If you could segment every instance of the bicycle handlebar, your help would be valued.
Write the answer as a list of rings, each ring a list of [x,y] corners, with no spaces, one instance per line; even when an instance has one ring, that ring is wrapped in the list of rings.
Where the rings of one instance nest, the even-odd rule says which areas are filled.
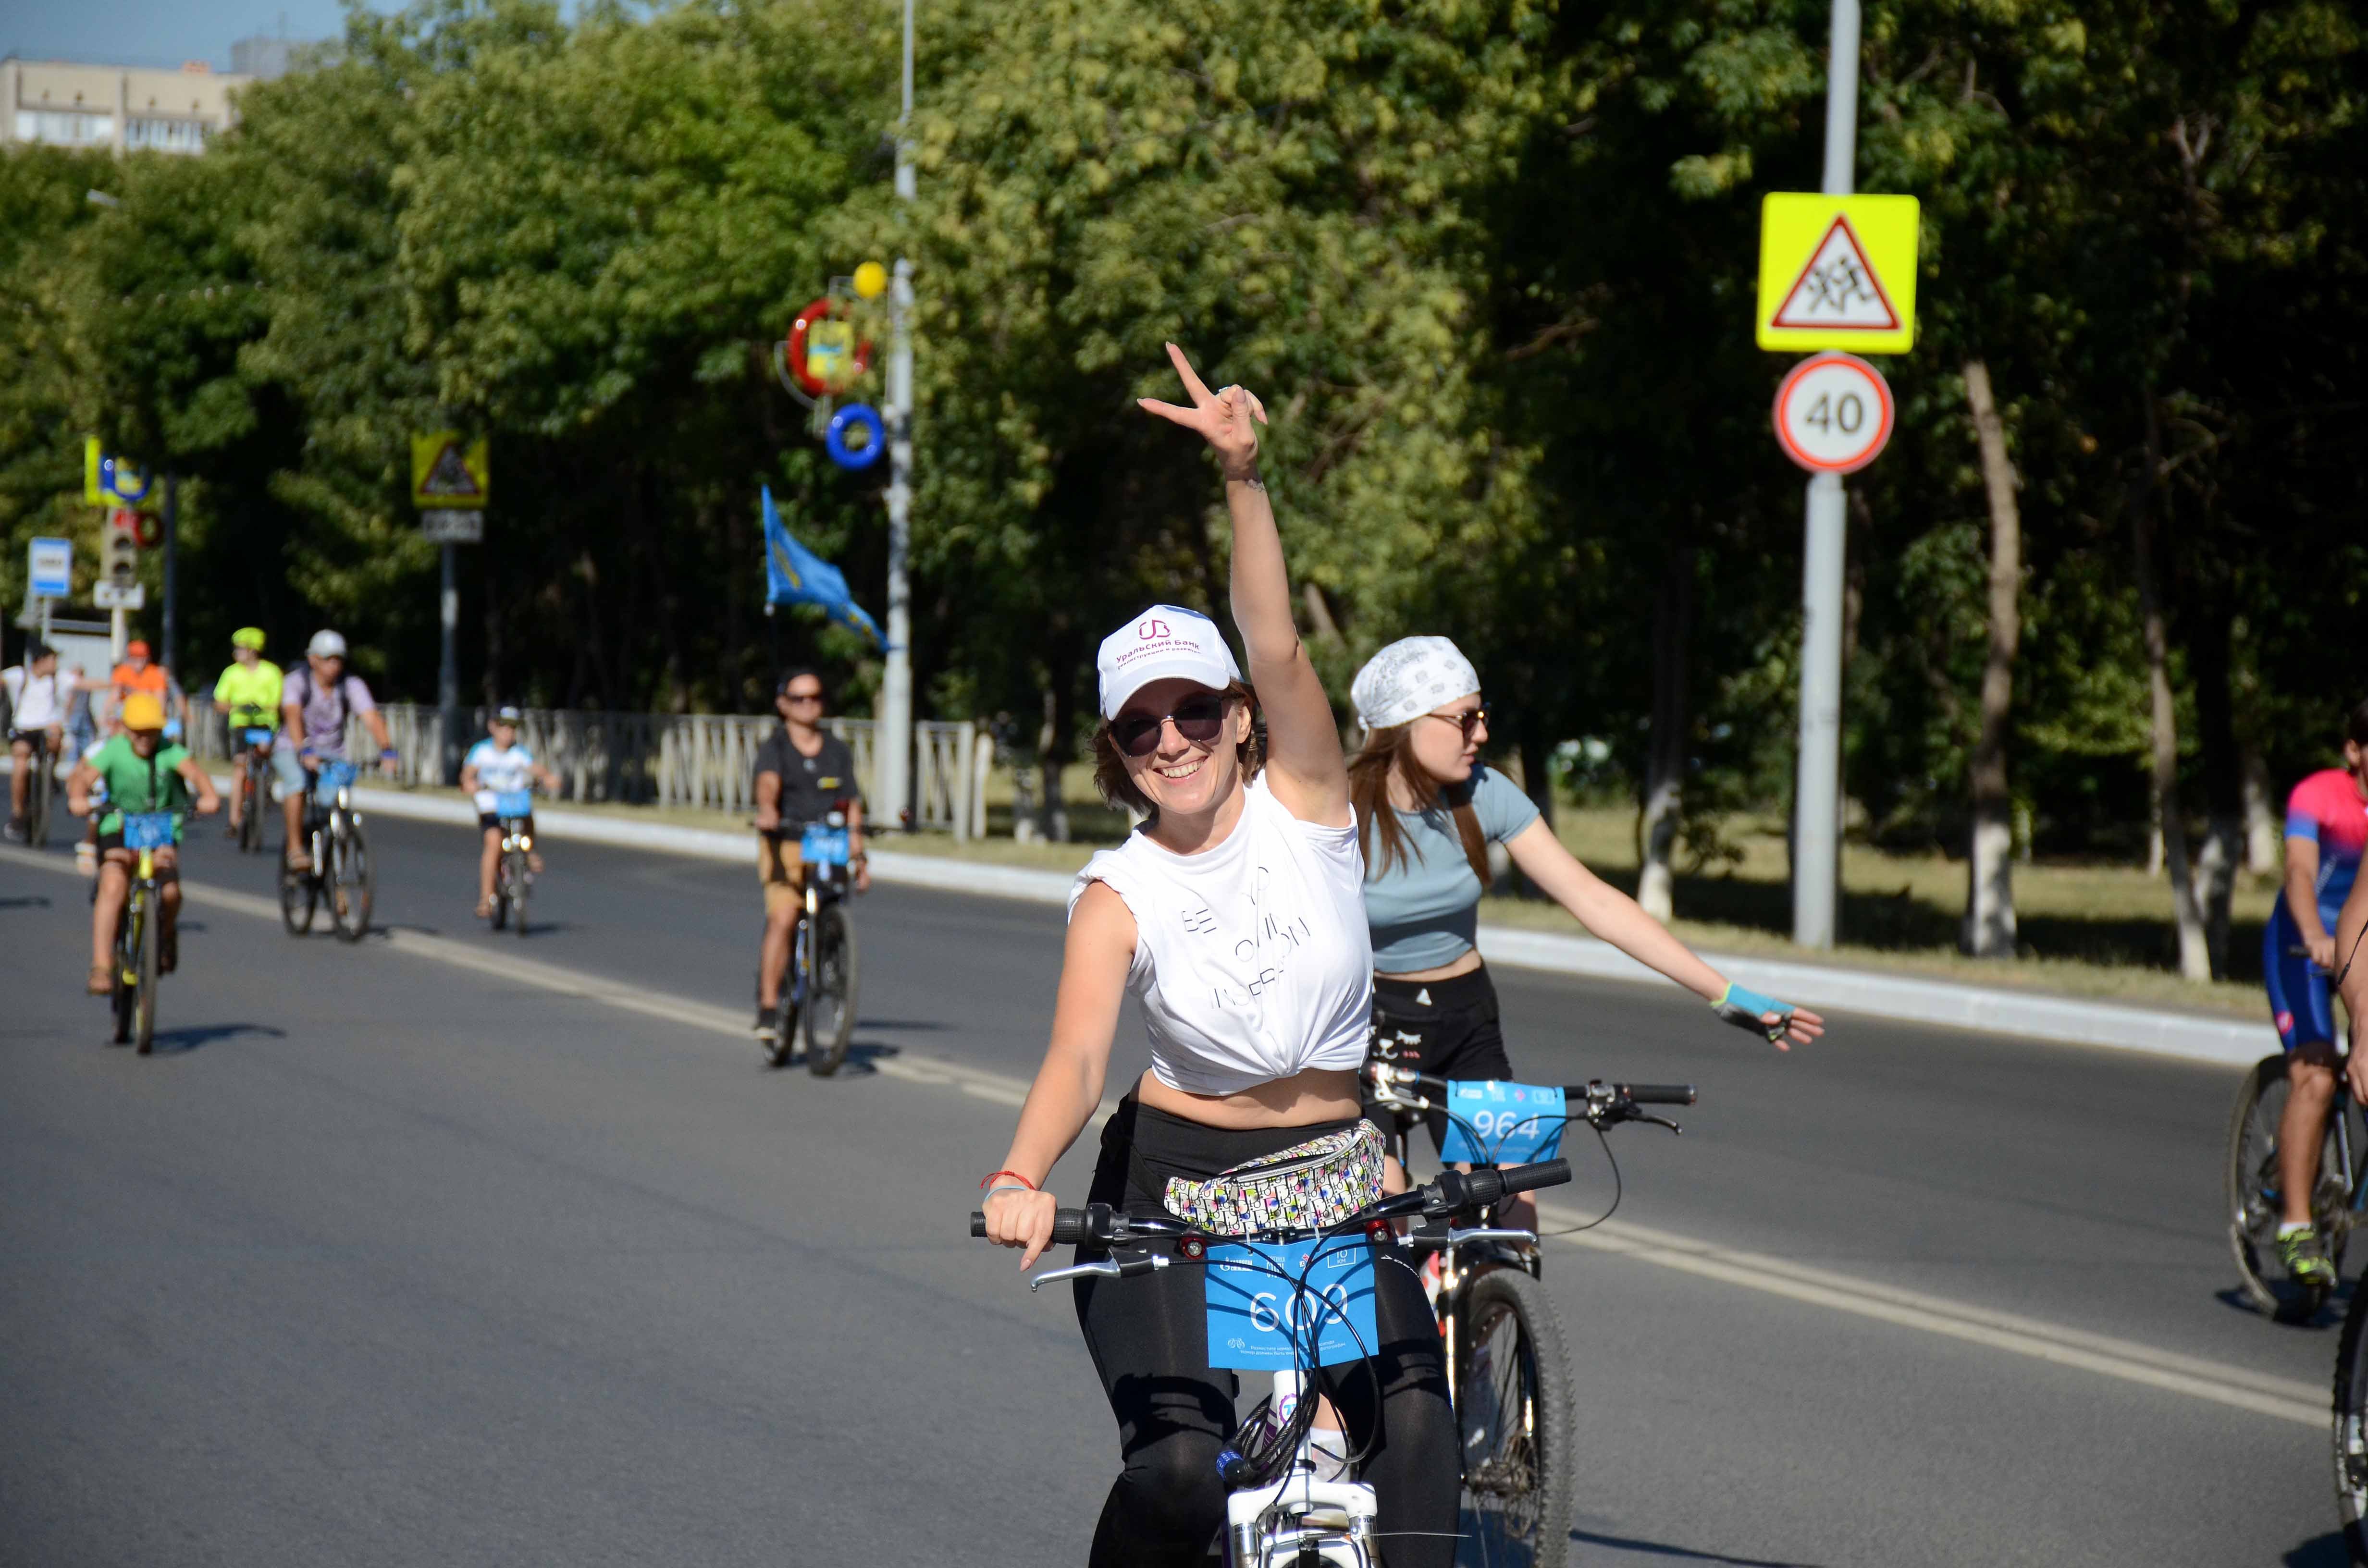
[[[1697,1095],[1694,1085],[1635,1084],[1612,1085],[1629,1099],[1639,1104],[1659,1104],[1690,1105],[1696,1103]]]
[[[1573,1178],[1568,1161],[1559,1158],[1524,1165],[1463,1172],[1444,1171],[1431,1183],[1376,1202],[1325,1231],[1335,1233],[1375,1221],[1417,1214],[1444,1216],[1463,1210],[1489,1207],[1516,1193],[1567,1183]],[[1107,1204],[1093,1204],[1082,1209],[1056,1209],[1052,1241],[1057,1244],[1098,1244],[1153,1237],[1181,1237],[1203,1234],[1186,1223],[1163,1217],[1133,1217]],[[984,1211],[973,1210],[970,1217],[970,1233],[974,1239],[986,1237]]]

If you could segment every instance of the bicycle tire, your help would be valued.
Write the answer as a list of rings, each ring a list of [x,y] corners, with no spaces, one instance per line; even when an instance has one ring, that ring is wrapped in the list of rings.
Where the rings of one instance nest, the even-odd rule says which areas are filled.
[[[133,1037],[137,1053],[145,1057],[153,1052],[160,978],[161,910],[147,908],[143,900],[142,916],[138,920],[138,985],[134,1005]]]
[[[853,926],[843,906],[836,902],[820,904],[812,918],[809,952],[812,960],[803,1020],[810,1072],[822,1077],[833,1074],[845,1061],[854,1026],[859,962]]]
[[[28,760],[32,771],[28,782],[28,809],[26,829],[26,842],[28,847],[38,849],[47,846],[54,778],[54,760],[44,744],[37,744]]]
[[[2265,1057],[2248,1071],[2232,1109],[2224,1165],[2224,1202],[2229,1243],[2243,1294],[2264,1314],[2283,1322],[2306,1322],[2317,1316],[2329,1292],[2326,1286],[2301,1286],[2279,1276],[2274,1259],[2275,1233],[2283,1210],[2277,1195],[2277,1130],[2288,1095],[2285,1055]],[[2346,1238],[2341,1226],[2324,1222],[2345,1205],[2340,1175],[2328,1176],[2334,1152],[2333,1120],[2331,1116],[2320,1158],[2320,1180],[2311,1206],[2331,1260],[2340,1274]],[[2344,1114],[2348,1101],[2339,1097],[2336,1114]]]
[[[239,842],[242,853],[260,853],[264,846],[264,834],[262,804],[268,795],[266,772],[256,766],[250,753],[245,767],[245,799]]]
[[[116,937],[111,956],[113,986],[109,994],[113,1026],[111,1042],[117,1045],[130,1043],[132,1034],[134,997],[127,974],[136,977],[137,971],[131,908],[128,897],[124,909],[119,916]]]
[[[2342,1329],[2333,1381],[2332,1445],[2337,1511],[2351,1562],[2368,1565],[2368,1291],[2354,1290]]]
[[[319,885],[314,872],[295,872],[283,864],[280,870],[280,903],[284,927],[290,936],[302,937],[308,934],[313,923],[319,898]]]
[[[374,872],[370,860],[366,837],[359,824],[349,819],[342,823],[343,833],[333,833],[330,838],[330,909],[337,936],[348,944],[359,942],[368,933],[374,897]]]
[[[505,930],[508,917],[508,891],[509,869],[507,855],[504,854],[497,861],[495,883],[489,916],[490,929],[497,931]]]
[[[509,869],[509,889],[510,911],[517,935],[522,939],[528,935],[527,911],[530,888],[529,869],[524,853],[513,850],[506,857]]]
[[[1476,1564],[1498,1568],[1565,1568],[1573,1516],[1577,1410],[1567,1337],[1542,1282],[1519,1269],[1500,1268],[1480,1275],[1464,1296],[1458,1337],[1457,1423],[1463,1466],[1459,1528]]]

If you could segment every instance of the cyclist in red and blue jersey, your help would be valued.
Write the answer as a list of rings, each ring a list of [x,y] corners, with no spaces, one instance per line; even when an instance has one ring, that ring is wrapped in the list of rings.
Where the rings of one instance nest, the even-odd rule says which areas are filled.
[[[2290,795],[2285,830],[2285,886],[2264,932],[2263,965],[2270,1004],[2288,1061],[2289,1096],[2279,1131],[2280,1182],[2284,1210],[2277,1239],[2280,1258],[2297,1283],[2333,1286],[2336,1273],[2310,1218],[2310,1200],[2338,1065],[2328,975],[2336,967],[2335,929],[2368,846],[2368,700],[2351,711],[2343,751],[2345,767],[2313,772]]]

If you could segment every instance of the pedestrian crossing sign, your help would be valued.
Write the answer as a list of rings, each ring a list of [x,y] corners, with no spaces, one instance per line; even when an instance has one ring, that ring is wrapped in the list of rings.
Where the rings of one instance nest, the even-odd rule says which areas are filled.
[[[1907,353],[1913,346],[1919,210],[1916,198],[1892,195],[1849,196],[1778,192],[1764,197],[1755,335],[1759,347],[1778,351],[1840,349],[1861,353]]]
[[[416,433],[411,437],[413,504],[421,510],[445,510],[485,507],[489,492],[488,442],[483,436],[471,439],[450,430]]]

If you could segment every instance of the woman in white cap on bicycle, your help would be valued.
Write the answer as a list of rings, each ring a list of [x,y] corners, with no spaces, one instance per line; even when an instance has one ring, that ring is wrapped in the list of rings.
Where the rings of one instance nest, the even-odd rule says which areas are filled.
[[[1374,1051],[1381,1059],[1437,1077],[1465,1080],[1511,1079],[1493,983],[1475,947],[1478,904],[1490,881],[1489,847],[1500,843],[1525,876],[1594,935],[1704,999],[1722,1019],[1766,1037],[1781,1050],[1818,1038],[1822,1017],[1735,984],[1702,960],[1626,894],[1600,880],[1562,845],[1521,789],[1478,760],[1489,733],[1477,670],[1445,636],[1416,636],[1390,643],[1367,662],[1352,682],[1351,701],[1366,735],[1349,768],[1351,798],[1364,838],[1367,910],[1374,955]],[[1526,1198],[1514,1199],[1507,1222],[1529,1229],[1531,1210]],[[1448,1122],[1443,1109],[1429,1116],[1434,1140],[1443,1142]]]
[[[1360,1115],[1358,1079],[1369,1027],[1372,961],[1361,903],[1363,866],[1343,756],[1328,701],[1295,631],[1280,538],[1257,465],[1259,401],[1237,386],[1212,393],[1171,344],[1190,407],[1142,400],[1144,409],[1201,435],[1219,460],[1233,530],[1230,600],[1249,663],[1247,686],[1212,621],[1194,611],[1156,604],[1112,632],[1100,647],[1097,784],[1149,818],[1122,847],[1097,855],[1077,879],[1050,1044],[1001,1168],[983,1181],[988,1236],[1034,1260],[1050,1244],[1056,1201],[1042,1184],[1099,1105],[1122,997],[1133,992],[1148,1022],[1152,1062],[1106,1124],[1089,1200],[1210,1225],[1210,1207],[1239,1196],[1225,1179],[1246,1164],[1283,1155],[1308,1163],[1307,1201],[1323,1211],[1288,1223],[1328,1224],[1381,1196],[1381,1137]],[[1233,1378],[1209,1366],[1201,1273],[1173,1267],[1138,1278],[1084,1279],[1076,1286],[1079,1320],[1120,1427],[1122,1469],[1099,1520],[1090,1561],[1105,1566],[1202,1562],[1225,1513],[1216,1459],[1234,1431]],[[1322,1384],[1376,1493],[1390,1568],[1446,1568],[1453,1554],[1458,1481],[1453,1420],[1436,1324],[1411,1270],[1376,1268],[1376,1358],[1327,1369]],[[1253,718],[1265,711],[1263,749]]]

